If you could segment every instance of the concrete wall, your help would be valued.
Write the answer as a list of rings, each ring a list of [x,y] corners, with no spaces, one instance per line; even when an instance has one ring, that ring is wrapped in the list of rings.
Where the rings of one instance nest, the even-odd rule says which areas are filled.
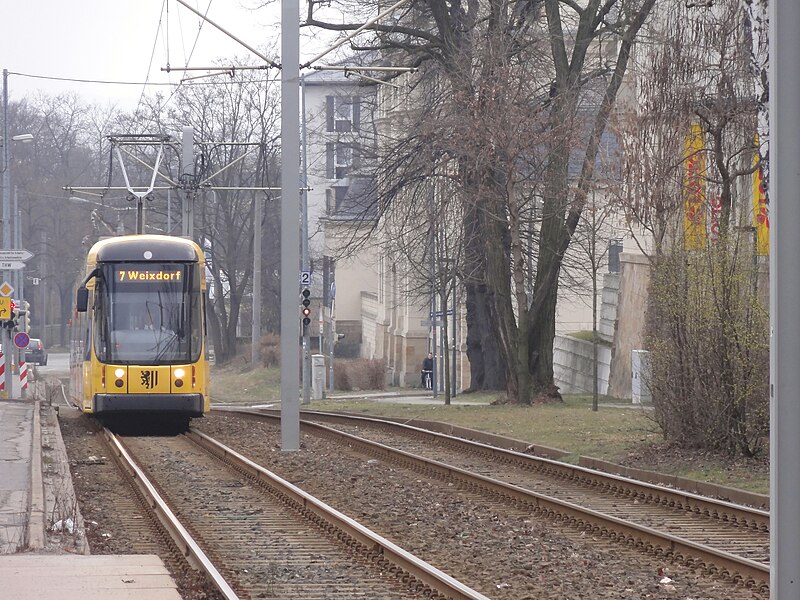
[[[598,323],[598,332],[602,340],[608,342],[609,344],[613,342],[618,312],[618,307],[620,284],[620,273],[605,273],[603,280],[603,288],[601,292],[601,296],[600,317]]]
[[[593,343],[568,336],[556,335],[554,343],[554,376],[555,382],[562,394],[591,394],[593,390],[593,374],[594,354]],[[607,394],[611,359],[611,347],[603,344],[598,344],[598,392],[603,395]]]
[[[335,300],[335,317],[337,321],[337,330],[342,331],[338,327],[338,321],[349,321],[360,322],[362,318],[362,292],[377,293],[379,282],[379,276],[376,253],[373,248],[364,248],[359,253],[336,259],[335,272],[336,295]],[[352,224],[328,222],[326,226],[325,253],[329,256],[337,256],[345,254],[347,245],[352,239],[356,230]]]
[[[617,312],[617,324],[614,334],[613,352],[609,382],[609,395],[619,398],[631,399],[632,395],[632,379],[631,364],[632,350],[643,348],[644,329],[647,304],[647,294],[650,276],[650,263],[644,255],[622,253],[621,258],[620,290]]]
[[[374,292],[361,292],[361,312],[362,334],[361,357],[371,359],[376,358],[377,354],[376,349],[380,344],[377,338],[377,330],[376,326],[378,295]]]

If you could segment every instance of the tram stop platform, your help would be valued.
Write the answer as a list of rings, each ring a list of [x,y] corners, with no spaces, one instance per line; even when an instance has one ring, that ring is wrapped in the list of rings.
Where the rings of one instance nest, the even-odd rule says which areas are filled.
[[[47,555],[23,553],[0,557],[0,579],[3,596],[17,600],[39,600],[48,599],[69,600],[181,600],[175,584],[159,557],[150,555]]]
[[[89,547],[81,533],[83,529],[72,485],[67,456],[58,425],[56,408],[48,403],[37,401],[35,393],[30,393],[32,399],[14,400],[0,400],[0,597],[18,600],[48,599],[71,600],[130,599],[151,600],[181,600],[176,585],[159,557],[148,555],[91,555]],[[56,527],[53,522],[66,508],[77,523],[74,536],[47,535]],[[61,410],[73,410],[62,403]]]

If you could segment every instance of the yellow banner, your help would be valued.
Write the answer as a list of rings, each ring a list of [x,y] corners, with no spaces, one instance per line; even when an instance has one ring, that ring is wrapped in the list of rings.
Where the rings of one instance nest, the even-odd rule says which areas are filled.
[[[753,174],[753,223],[756,233],[756,254],[760,256],[769,256],[769,211],[768,198],[764,186],[762,166],[761,168],[760,164]],[[760,161],[759,153],[755,153],[753,159],[755,165]],[[756,139],[756,146],[758,146],[757,137]]]
[[[683,190],[684,218],[684,250],[699,250],[706,247],[706,238],[705,165],[705,157],[703,153],[703,147],[702,131],[698,123],[693,123],[685,144],[684,160],[686,167]]]

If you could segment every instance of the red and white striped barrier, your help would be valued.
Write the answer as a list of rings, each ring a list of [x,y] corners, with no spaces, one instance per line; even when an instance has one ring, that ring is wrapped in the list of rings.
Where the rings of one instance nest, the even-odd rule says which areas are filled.
[[[20,384],[20,390],[27,390],[28,388],[27,373],[28,369],[27,364],[22,358],[19,362]]]
[[[0,352],[0,390],[5,390],[5,365],[4,356],[2,352]]]

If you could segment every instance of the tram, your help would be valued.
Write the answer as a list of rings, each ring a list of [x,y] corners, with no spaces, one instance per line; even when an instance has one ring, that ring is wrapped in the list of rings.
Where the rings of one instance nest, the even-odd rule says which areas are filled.
[[[163,415],[188,421],[192,417],[202,417],[210,406],[205,317],[206,291],[204,254],[197,244],[187,239],[157,235],[132,235],[101,240],[90,249],[77,291],[70,336],[70,393],[72,402],[84,412],[103,417],[116,417],[129,414]]]

